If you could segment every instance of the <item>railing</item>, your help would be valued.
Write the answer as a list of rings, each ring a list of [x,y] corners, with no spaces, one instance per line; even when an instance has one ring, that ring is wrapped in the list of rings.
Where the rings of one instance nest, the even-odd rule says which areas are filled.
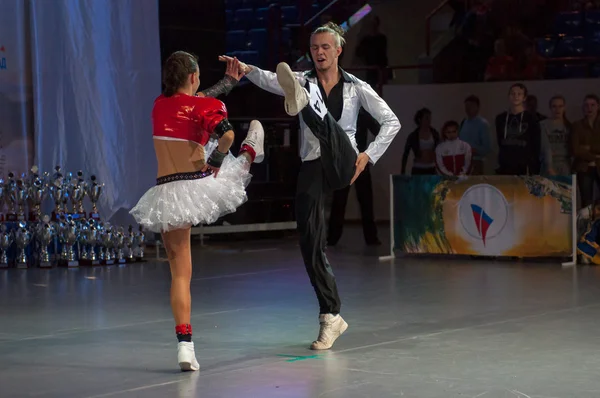
[[[431,19],[441,11],[449,2],[449,0],[443,0],[440,4],[429,13],[426,17],[426,54],[429,58],[431,51]]]

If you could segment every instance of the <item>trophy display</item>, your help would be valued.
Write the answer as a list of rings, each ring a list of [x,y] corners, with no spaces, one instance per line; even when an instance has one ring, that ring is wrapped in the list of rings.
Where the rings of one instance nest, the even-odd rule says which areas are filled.
[[[12,231],[8,231],[6,224],[2,224],[0,227],[0,268],[8,268],[9,264],[8,263],[8,259],[7,252],[13,243],[14,238]]]
[[[15,236],[15,240],[17,247],[17,252],[16,267],[20,269],[24,269],[29,267],[29,263],[27,254],[26,249],[29,244],[31,240],[31,234],[24,221],[20,221],[16,230]]]
[[[48,247],[53,240],[54,240],[55,234],[54,226],[51,224],[49,215],[45,215],[38,226],[37,233],[38,250],[39,266],[41,268],[51,268],[52,264],[49,252]]]
[[[126,228],[101,222],[97,205],[104,192],[104,185],[98,182],[96,175],[92,175],[86,180],[81,169],[77,173],[63,172],[62,166],[56,166],[52,173],[41,171],[35,164],[28,172],[16,177],[16,173],[10,172],[5,176],[0,176],[0,268],[28,268],[35,265],[40,268],[50,268],[55,265],[69,267],[121,264],[145,261],[144,256],[146,235],[141,226],[137,229],[130,225]],[[51,215],[42,214],[48,201],[52,203]],[[91,209],[84,205],[86,195],[90,199]]]

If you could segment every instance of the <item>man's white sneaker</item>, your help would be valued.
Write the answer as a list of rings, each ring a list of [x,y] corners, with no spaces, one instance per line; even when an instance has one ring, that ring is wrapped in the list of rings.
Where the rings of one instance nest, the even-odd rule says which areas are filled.
[[[249,129],[247,135],[245,139],[242,143],[242,146],[247,145],[252,148],[255,152],[255,156],[254,163],[261,163],[264,159],[265,154],[264,149],[264,129],[261,123],[257,120],[252,120],[250,124]]]
[[[184,341],[178,343],[178,351],[177,356],[179,365],[182,371],[195,371],[200,369],[199,364],[196,359],[194,346],[194,342],[182,342]]]
[[[311,348],[313,350],[326,350],[331,348],[338,337],[344,333],[347,329],[348,325],[340,315],[324,314],[319,315],[320,329],[318,339],[312,343]]]
[[[287,114],[291,116],[296,116],[309,102],[309,93],[300,84],[296,78],[288,64],[284,62],[278,64],[276,70],[278,82],[284,92],[285,100],[285,109]]]

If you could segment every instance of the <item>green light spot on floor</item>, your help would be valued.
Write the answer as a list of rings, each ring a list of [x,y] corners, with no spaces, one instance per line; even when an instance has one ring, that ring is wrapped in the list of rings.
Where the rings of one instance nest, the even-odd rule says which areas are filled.
[[[282,357],[286,357],[291,358],[286,361],[287,362],[292,362],[301,361],[309,359],[323,359],[323,356],[320,354],[305,356],[299,356],[291,355],[279,354],[276,356]]]

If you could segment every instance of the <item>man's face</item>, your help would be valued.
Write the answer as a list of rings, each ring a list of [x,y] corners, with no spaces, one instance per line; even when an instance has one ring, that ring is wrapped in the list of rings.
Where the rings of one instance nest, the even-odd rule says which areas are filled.
[[[585,100],[583,108],[585,116],[588,117],[596,117],[598,114],[598,110],[599,106],[598,102],[594,99],[589,98]]]
[[[465,110],[466,114],[470,117],[473,117],[477,115],[479,111],[479,105],[478,105],[474,102],[470,101],[466,101],[465,104]]]
[[[311,37],[311,55],[316,67],[317,71],[326,71],[333,67],[337,67],[338,58],[342,51],[341,47],[336,47],[334,35],[330,33],[325,32],[323,33],[316,34]]]
[[[524,102],[526,98],[525,94],[525,90],[520,87],[514,87],[510,90],[509,97],[511,105],[516,106],[514,107],[523,105]]]
[[[527,110],[534,113],[537,112],[538,105],[537,101],[538,100],[533,97],[527,97],[526,102],[526,106]]]

